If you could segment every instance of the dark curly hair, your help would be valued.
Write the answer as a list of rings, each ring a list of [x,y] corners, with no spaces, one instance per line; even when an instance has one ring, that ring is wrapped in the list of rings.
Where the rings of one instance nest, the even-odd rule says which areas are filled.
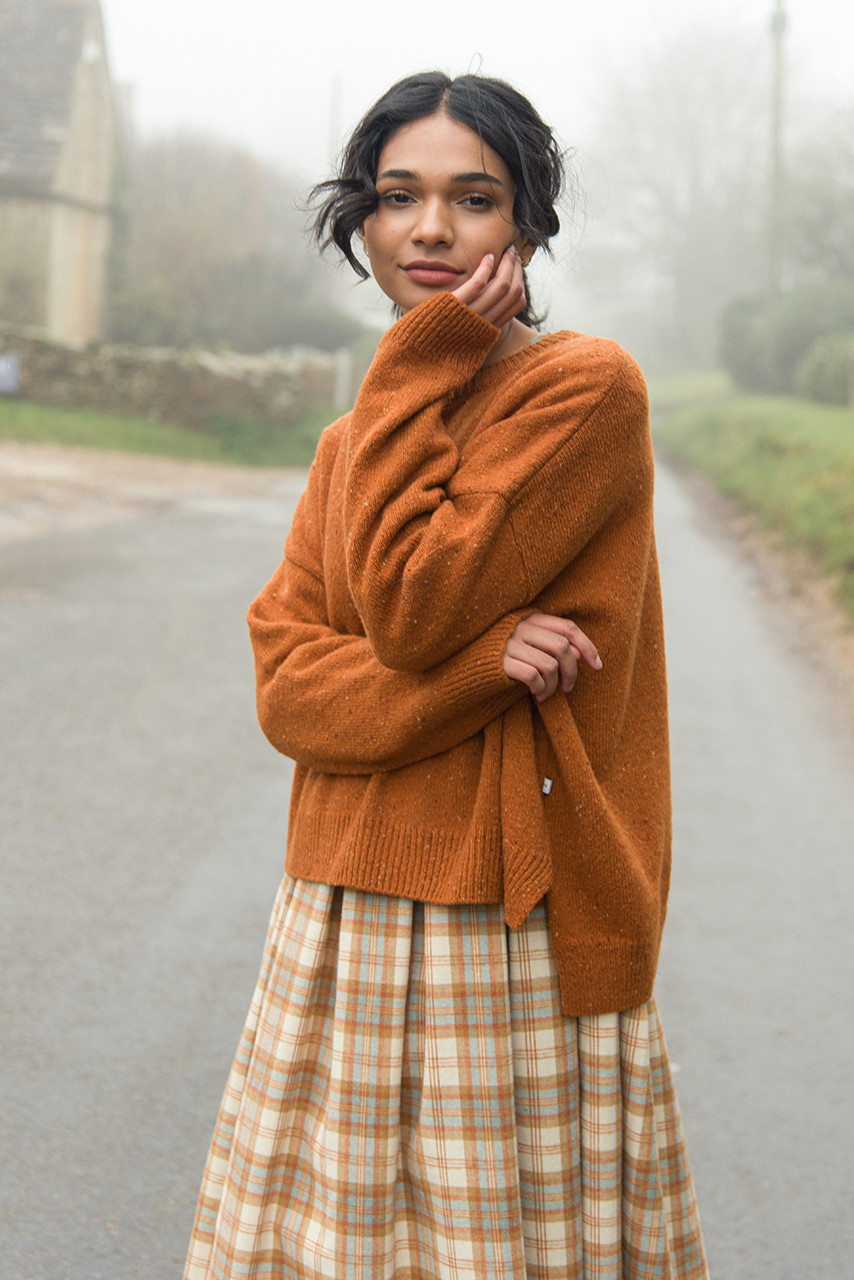
[[[312,231],[322,250],[334,245],[363,280],[370,275],[353,250],[352,237],[378,206],[378,195],[375,183],[381,151],[392,134],[406,124],[442,111],[469,128],[504,161],[516,186],[513,219],[520,232],[536,245],[550,252],[549,241],[561,226],[555,207],[565,185],[564,157],[551,130],[526,98],[505,81],[473,74],[452,78],[438,70],[411,75],[394,84],[364,115],[344,148],[336,176],[313,187],[309,201],[317,210]],[[530,305],[517,318],[537,328],[542,320],[531,313]]]

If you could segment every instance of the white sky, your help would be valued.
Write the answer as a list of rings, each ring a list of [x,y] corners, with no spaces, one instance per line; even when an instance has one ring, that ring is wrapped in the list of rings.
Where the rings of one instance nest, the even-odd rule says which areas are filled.
[[[515,0],[431,0],[426,4],[395,3],[391,0],[319,0],[102,0],[113,76],[132,86],[134,118],[139,131],[145,134],[189,126],[235,141],[294,170],[307,182],[326,175],[331,157],[346,130],[390,83],[411,71],[438,66],[456,74],[478,64],[484,73],[508,78],[531,97],[567,145],[584,144],[599,97],[613,78],[688,22],[702,21],[751,33],[761,42],[770,22],[773,0],[601,0],[566,0],[554,6]],[[819,95],[850,99],[854,90],[854,6],[850,0],[787,0],[789,61],[799,82]]]

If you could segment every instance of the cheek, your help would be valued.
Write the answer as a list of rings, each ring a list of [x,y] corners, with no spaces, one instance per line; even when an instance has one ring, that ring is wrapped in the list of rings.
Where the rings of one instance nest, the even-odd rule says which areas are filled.
[[[497,253],[502,252],[513,243],[518,234],[515,224],[500,212],[496,211],[494,216],[489,220],[489,227],[484,227],[481,238],[484,242],[489,241],[489,248]]]
[[[505,237],[503,225],[491,221],[480,225],[464,227],[457,235],[457,243],[460,249],[471,265],[478,265],[486,253],[493,252],[498,259],[505,246]]]
[[[496,267],[505,251],[513,241],[514,237],[510,231],[503,224],[499,227],[491,229],[489,233],[483,234],[470,244],[469,251],[472,267],[478,266],[486,253],[494,254]]]
[[[371,225],[366,226],[368,247],[377,255],[382,255],[391,251],[395,241],[395,237],[388,227],[380,220],[374,220]]]

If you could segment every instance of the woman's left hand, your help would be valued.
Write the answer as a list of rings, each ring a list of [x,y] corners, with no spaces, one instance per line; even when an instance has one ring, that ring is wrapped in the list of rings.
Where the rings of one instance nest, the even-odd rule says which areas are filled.
[[[544,701],[554,693],[559,685],[565,693],[570,692],[577,679],[579,661],[584,660],[592,669],[602,669],[602,661],[595,646],[586,634],[571,620],[559,616],[535,612],[517,624],[506,643],[503,659],[504,672],[510,678],[525,684],[538,702]]]
[[[511,245],[503,254],[494,272],[494,255],[487,254],[470,278],[453,291],[453,295],[488,322],[500,328],[507,324],[527,306],[521,260],[515,246]]]

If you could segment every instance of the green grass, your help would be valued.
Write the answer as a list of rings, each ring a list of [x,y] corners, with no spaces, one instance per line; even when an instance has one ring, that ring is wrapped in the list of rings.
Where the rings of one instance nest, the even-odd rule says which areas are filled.
[[[216,440],[227,453],[229,460],[257,466],[307,466],[312,462],[321,431],[340,414],[329,406],[321,406],[309,412],[298,422],[280,430],[272,429],[268,423],[246,417],[218,418],[209,423],[207,431],[212,440]]]
[[[719,370],[697,372],[649,378],[648,383],[651,406],[654,415],[673,412],[686,407],[691,407],[719,399],[731,393],[731,383],[727,374]]]
[[[16,399],[0,398],[0,439],[92,448],[248,465],[285,466],[306,466],[311,461],[321,430],[337,415],[329,407],[319,407],[292,426],[280,429],[250,418],[217,419],[203,431],[137,418],[109,415],[86,410],[65,410]]]
[[[839,578],[839,597],[854,616],[854,409],[833,407],[791,398],[775,398],[722,393],[666,413],[656,413],[654,437],[666,453],[713,477],[722,491],[758,514],[767,528],[780,534],[786,543],[805,549],[823,570]]]

